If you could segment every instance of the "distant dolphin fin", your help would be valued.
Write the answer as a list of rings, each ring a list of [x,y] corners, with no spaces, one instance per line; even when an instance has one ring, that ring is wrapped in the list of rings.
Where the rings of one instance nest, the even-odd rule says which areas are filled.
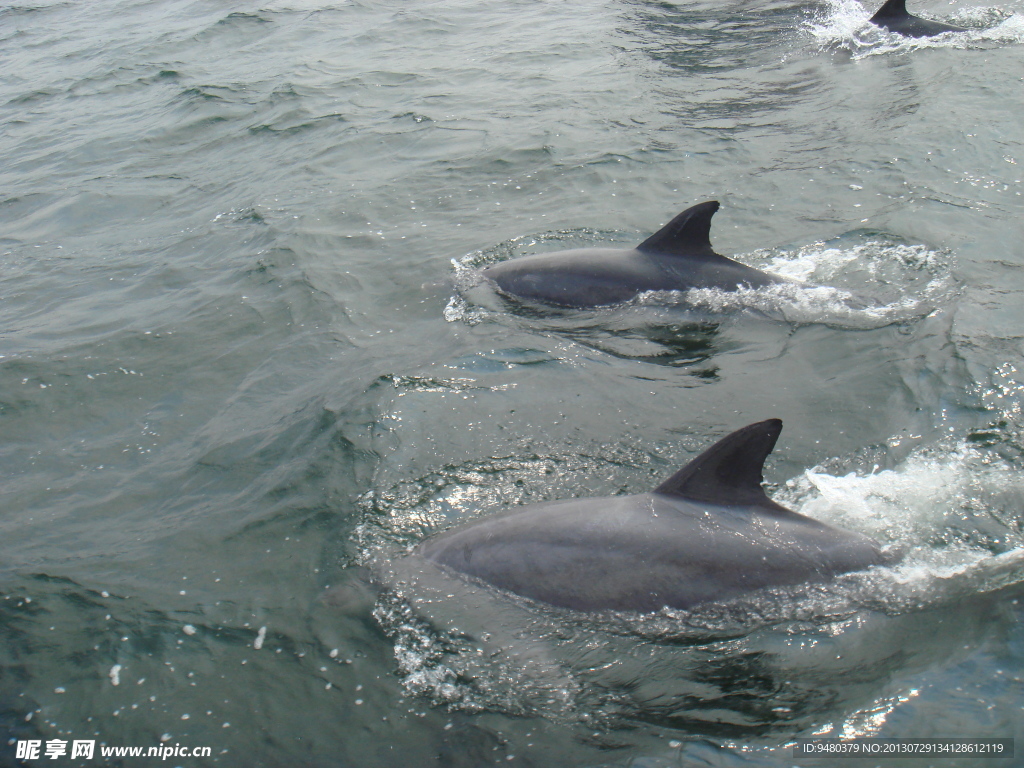
[[[870,21],[875,22],[882,19],[896,19],[909,18],[910,15],[906,8],[906,0],[888,0],[875,14]]]
[[[870,18],[871,22],[898,34],[910,37],[928,37],[949,32],[966,32],[964,28],[917,17],[909,13],[906,8],[906,0],[889,0]]]
[[[781,432],[782,422],[778,419],[769,419],[737,430],[719,441],[656,488],[655,493],[683,498],[689,500],[724,505],[753,506],[767,507],[778,513],[798,515],[772,501],[765,493],[761,485],[763,481],[763,463],[772,451]]]
[[[691,207],[683,211],[656,233],[637,246],[637,250],[670,255],[715,255],[710,242],[710,231],[711,219],[720,206],[718,201],[708,201]]]

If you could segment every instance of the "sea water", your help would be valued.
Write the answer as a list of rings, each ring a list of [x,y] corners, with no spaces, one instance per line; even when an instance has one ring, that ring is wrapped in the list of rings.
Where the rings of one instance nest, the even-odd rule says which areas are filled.
[[[869,25],[875,7],[858,2],[432,1],[7,2],[0,7],[0,450],[4,451],[0,524],[0,765],[18,764],[19,743],[39,742],[39,764],[120,764],[101,748],[167,748],[168,765],[281,766],[816,766],[832,762],[793,757],[793,740],[811,737],[1016,737],[1024,750],[1024,608],[1020,605],[1024,536],[1024,360],[1022,3],[912,2],[912,10],[969,31],[909,41]],[[900,565],[828,584],[772,591],[686,614],[576,616],[453,583],[415,585],[402,556],[426,535],[521,502],[647,491],[727,431],[773,416],[786,424],[765,476],[772,497],[812,517],[871,535],[905,554]],[[758,291],[649,294],[620,307],[546,314],[515,305],[480,281],[478,267],[505,258],[584,245],[633,246],[691,203],[721,200],[710,234],[717,251],[795,282]],[[976,766],[978,758],[904,759],[899,765]],[[381,592],[364,578],[375,568],[392,576]],[[93,742],[95,756],[71,758],[74,741]]]

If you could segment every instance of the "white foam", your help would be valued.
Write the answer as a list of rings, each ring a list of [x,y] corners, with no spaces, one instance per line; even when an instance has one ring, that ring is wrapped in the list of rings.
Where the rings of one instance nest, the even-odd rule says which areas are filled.
[[[750,257],[755,260],[770,259],[764,270],[794,281],[823,283],[842,275],[844,271],[853,266],[865,270],[871,278],[879,279],[889,271],[897,271],[899,277],[912,278],[914,274],[923,271],[932,274],[946,270],[944,252],[930,250],[922,244],[911,245],[872,240],[867,242],[847,247],[840,247],[823,242],[818,242],[790,251],[773,252],[765,250],[753,252]]]
[[[1024,568],[1012,573],[1013,553],[1024,553],[1024,537],[1019,533],[1024,516],[1020,512],[1024,491],[1024,480],[1014,468],[973,447],[961,444],[948,452],[934,449],[917,451],[897,469],[834,476],[816,467],[787,483],[787,503],[804,515],[845,528],[859,531],[906,552],[902,562],[887,571],[887,578],[901,587],[893,597],[898,602],[912,595],[915,600],[948,599],[958,590],[956,582],[962,582],[967,590],[988,591],[1024,580]],[[997,546],[1005,551],[995,555],[987,546]]]
[[[980,39],[1004,42],[1024,42],[1024,15],[1014,14],[1004,20],[999,24],[990,28],[978,31],[976,34]]]
[[[830,286],[813,286],[793,284],[779,284],[757,289],[741,289],[734,291],[724,291],[720,289],[694,289],[685,294],[686,302],[694,307],[721,313],[744,309],[755,310],[784,321],[797,324],[821,323],[835,327],[859,329],[873,329],[926,316],[934,310],[935,303],[933,298],[944,293],[950,286],[949,281],[933,281],[919,296],[905,295],[890,302],[871,306],[858,306],[858,300],[851,292]]]
[[[852,473],[837,477],[815,469],[807,470],[804,475],[789,483],[789,487],[807,494],[800,502],[800,512],[814,518],[864,529],[874,535],[896,532],[903,538],[927,536],[940,524],[950,506],[971,482],[967,449],[962,448],[955,453],[940,459],[917,456],[910,459],[898,470],[883,470],[866,476]]]
[[[863,329],[876,328],[927,316],[957,289],[950,275],[947,252],[930,250],[925,245],[911,245],[872,240],[850,245],[818,242],[791,251],[761,250],[738,258],[745,263],[758,264],[766,271],[793,282],[751,290],[725,291],[718,289],[693,289],[685,295],[691,305],[718,313],[747,308],[793,323],[820,323],[837,327]]]
[[[923,38],[906,37],[880,27],[870,22],[873,11],[857,0],[829,0],[822,15],[813,21],[807,23],[806,27],[821,50],[848,50],[855,59],[873,55],[910,52],[918,49],[949,47],[959,48],[978,47],[990,42],[1024,42],[1024,17],[995,8],[978,8],[961,11],[947,18],[934,18],[967,29]]]

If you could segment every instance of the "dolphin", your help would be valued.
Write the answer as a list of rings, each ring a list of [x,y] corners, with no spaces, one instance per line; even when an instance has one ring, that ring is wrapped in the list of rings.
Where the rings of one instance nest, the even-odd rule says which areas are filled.
[[[835,576],[893,562],[895,558],[868,536],[826,525],[776,504],[763,491],[763,463],[774,447],[783,425],[779,419],[770,419],[744,427],[722,439],[650,492],[634,495],[566,500],[519,507],[442,533],[418,545],[419,555],[447,569],[530,599],[582,612],[612,611],[650,613],[666,608],[685,610],[709,601],[725,600],[765,587],[825,581]]]
[[[740,287],[755,288],[786,281],[715,253],[709,239],[711,218],[720,207],[718,201],[708,201],[691,207],[679,214],[660,230],[633,249],[586,248],[528,256],[494,264],[481,271],[503,293],[522,299],[567,308],[586,308],[625,302],[646,291],[683,291],[693,288],[718,288],[724,290],[735,290]]]
[[[963,28],[921,18],[909,14],[906,8],[906,0],[888,0],[885,4],[880,8],[870,20],[872,23],[904,36],[917,38],[938,35],[946,32],[967,31]]]

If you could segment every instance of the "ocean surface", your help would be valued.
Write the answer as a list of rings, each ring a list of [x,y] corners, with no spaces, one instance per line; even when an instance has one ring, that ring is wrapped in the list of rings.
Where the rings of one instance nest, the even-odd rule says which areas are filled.
[[[61,2],[0,3],[0,765],[153,765],[159,758],[100,757],[100,747],[181,747],[163,766],[522,766],[782,768],[836,763],[792,756],[797,737],[1016,737],[1016,758],[845,759],[844,767],[1024,765],[1024,1],[918,0],[910,9],[969,29],[928,40],[904,40],[867,23],[875,8],[853,0],[588,0],[485,2],[478,0],[100,0]],[[819,585],[772,591],[682,614],[579,616],[462,586],[421,595],[403,570],[406,551],[429,534],[517,503],[646,491],[728,431],[772,416],[786,425],[765,472],[770,495],[803,514],[867,534],[906,553],[901,564]],[[480,266],[515,256],[587,245],[637,244],[692,203],[721,200],[710,235],[717,251],[795,282],[759,291],[648,294],[622,306],[574,312],[528,312],[479,280]],[[94,741],[94,757],[18,759],[18,742]]]

